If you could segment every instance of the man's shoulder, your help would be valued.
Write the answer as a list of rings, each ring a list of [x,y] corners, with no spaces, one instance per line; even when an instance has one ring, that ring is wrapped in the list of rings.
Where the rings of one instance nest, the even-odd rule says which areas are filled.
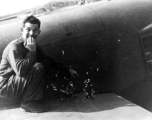
[[[14,39],[16,40],[12,40],[5,48],[3,52],[3,54],[7,54],[9,50],[16,50],[20,47],[17,46],[19,46],[19,42],[17,41],[20,39]]]
[[[10,48],[14,48],[15,49],[23,43],[20,39],[20,38],[13,40],[9,43],[7,47]]]
[[[20,40],[22,39],[19,38],[17,39],[16,39],[10,42],[9,44],[12,45],[13,44],[14,45],[18,45],[24,42]]]

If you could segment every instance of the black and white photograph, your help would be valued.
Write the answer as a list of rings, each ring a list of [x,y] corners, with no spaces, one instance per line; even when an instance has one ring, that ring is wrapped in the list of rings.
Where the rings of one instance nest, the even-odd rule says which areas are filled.
[[[0,120],[152,120],[152,0],[1,0],[0,3]]]

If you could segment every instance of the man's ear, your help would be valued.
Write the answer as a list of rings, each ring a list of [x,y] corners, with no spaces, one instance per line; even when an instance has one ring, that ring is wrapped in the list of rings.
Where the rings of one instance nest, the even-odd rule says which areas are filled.
[[[23,28],[21,28],[21,33],[23,30]]]
[[[39,30],[39,35],[41,32],[41,30]]]

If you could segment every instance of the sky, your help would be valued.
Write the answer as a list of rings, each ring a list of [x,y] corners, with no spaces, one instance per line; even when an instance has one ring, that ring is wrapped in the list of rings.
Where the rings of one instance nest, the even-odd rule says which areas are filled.
[[[41,5],[43,5],[51,1],[65,1],[63,0],[1,0],[0,3],[0,16],[8,14],[17,12],[23,10],[35,7]]]

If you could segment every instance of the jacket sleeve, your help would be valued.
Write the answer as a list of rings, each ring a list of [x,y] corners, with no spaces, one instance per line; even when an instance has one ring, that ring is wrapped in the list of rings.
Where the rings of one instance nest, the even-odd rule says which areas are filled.
[[[36,53],[34,52],[27,52],[27,54],[28,55],[24,56],[23,55],[20,48],[17,48],[17,46],[13,44],[11,45],[10,46],[10,47],[8,51],[8,60],[12,68],[17,75],[21,77],[24,77],[30,69],[34,62],[36,55]]]

